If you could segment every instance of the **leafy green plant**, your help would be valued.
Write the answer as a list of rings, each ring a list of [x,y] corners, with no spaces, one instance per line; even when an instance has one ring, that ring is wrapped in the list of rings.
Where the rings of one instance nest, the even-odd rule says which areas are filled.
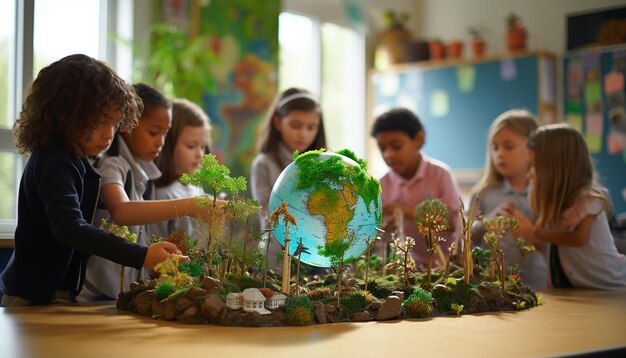
[[[207,193],[212,194],[212,207],[211,214],[207,221],[209,225],[208,242],[208,268],[209,274],[213,274],[213,258],[216,239],[220,237],[223,231],[224,215],[218,215],[217,200],[217,194],[222,190],[230,190],[236,192],[245,190],[247,186],[245,177],[238,177],[234,178],[230,176],[230,170],[226,166],[219,163],[214,154],[208,154],[202,157],[202,164],[201,168],[190,174],[185,173],[181,176],[180,181],[185,184],[190,184],[203,189]]]
[[[492,275],[498,277],[503,289],[505,288],[505,273],[504,254],[500,246],[500,243],[503,237],[508,233],[518,228],[519,225],[515,219],[502,216],[498,216],[482,220],[486,230],[484,237],[486,244],[491,248],[493,256],[492,257]]]
[[[432,313],[433,309],[433,299],[432,295],[428,291],[421,289],[417,289],[403,302],[403,306],[408,315],[416,317],[426,317]]]
[[[318,249],[319,254],[328,258],[334,271],[337,276],[337,307],[340,303],[341,291],[341,275],[345,269],[346,265],[352,262],[356,258],[352,257],[345,257],[347,251],[350,247],[354,238],[354,233],[349,238],[338,238],[330,242],[326,242],[324,246],[319,246]]]
[[[340,305],[346,312],[350,314],[363,311],[365,309],[366,301],[366,297],[363,291],[352,291],[345,296],[340,299]]]

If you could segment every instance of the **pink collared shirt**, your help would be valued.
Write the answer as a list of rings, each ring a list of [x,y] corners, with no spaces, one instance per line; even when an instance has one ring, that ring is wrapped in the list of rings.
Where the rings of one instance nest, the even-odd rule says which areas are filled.
[[[442,162],[428,157],[420,152],[421,160],[415,174],[412,178],[406,179],[393,171],[389,172],[380,179],[382,191],[382,206],[393,204],[406,205],[414,207],[425,200],[440,198],[448,208],[448,223],[452,229],[442,235],[447,241],[439,243],[446,257],[448,253],[448,247],[458,239],[461,227],[459,212],[461,193],[460,189],[450,170],[449,166]],[[417,265],[425,265],[427,258],[425,242],[418,232],[415,220],[404,217],[404,235],[414,237],[416,244],[412,253]],[[387,215],[384,220],[388,220]]]

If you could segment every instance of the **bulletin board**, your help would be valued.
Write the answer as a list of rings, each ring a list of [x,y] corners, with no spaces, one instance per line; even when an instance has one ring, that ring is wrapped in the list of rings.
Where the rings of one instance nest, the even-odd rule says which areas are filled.
[[[567,121],[584,135],[600,181],[610,192],[615,214],[626,213],[626,93],[624,83],[624,75],[626,71],[626,46],[600,48],[569,53],[564,59],[564,81],[565,117]]]
[[[456,171],[483,171],[486,153],[488,130],[492,122],[500,113],[515,108],[526,109],[537,115],[541,108],[540,102],[555,102],[553,66],[545,71],[541,65],[543,57],[536,54],[530,54],[525,56],[505,57],[483,62],[468,62],[452,65],[431,68],[414,65],[400,69],[372,73],[374,104],[373,115],[377,116],[387,110],[396,107],[404,107],[414,111],[423,122],[426,133],[426,142],[423,148],[424,154],[444,162]],[[540,72],[553,71],[541,80]]]

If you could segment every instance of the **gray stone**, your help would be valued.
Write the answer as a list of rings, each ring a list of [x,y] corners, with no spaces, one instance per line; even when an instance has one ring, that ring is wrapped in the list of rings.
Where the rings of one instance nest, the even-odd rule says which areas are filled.
[[[395,318],[399,318],[402,312],[402,305],[401,307],[402,301],[399,297],[395,296],[389,296],[383,303],[379,309],[376,316],[376,320],[380,321],[385,320],[393,319]]]

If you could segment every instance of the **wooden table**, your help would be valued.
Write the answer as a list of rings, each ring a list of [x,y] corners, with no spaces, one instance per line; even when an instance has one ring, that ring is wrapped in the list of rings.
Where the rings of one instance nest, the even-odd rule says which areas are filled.
[[[544,305],[526,311],[457,316],[446,316],[420,320],[317,325],[301,327],[248,328],[201,325],[188,325],[152,319],[116,310],[113,302],[0,309],[0,357],[104,357],[111,358],[134,357],[144,358],[163,357],[179,358],[200,357],[345,357],[475,357],[555,356],[596,351],[622,349],[626,353],[626,292],[605,292],[585,290],[555,290],[543,293]]]

